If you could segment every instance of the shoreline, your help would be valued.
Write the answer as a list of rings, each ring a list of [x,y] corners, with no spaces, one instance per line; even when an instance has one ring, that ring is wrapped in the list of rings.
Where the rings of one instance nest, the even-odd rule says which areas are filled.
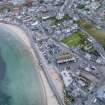
[[[9,32],[13,32],[14,34],[15,36],[16,34],[16,38],[19,39],[19,40],[25,47],[29,52],[30,54],[31,52],[33,59],[33,63],[34,61],[36,72],[38,73],[40,84],[41,82],[42,93],[44,96],[44,98],[42,97],[44,104],[45,105],[47,105],[46,102],[47,104],[46,100],[47,100],[45,87],[40,73],[41,69],[38,64],[38,60],[34,53],[28,38],[26,34],[28,33],[25,33],[22,29],[17,26],[9,24],[1,23],[0,22],[0,26],[5,27],[5,30]]]
[[[34,61],[37,62],[36,65],[37,67],[35,68],[38,68],[38,72],[40,77],[42,87],[44,95],[46,100],[44,101],[46,101],[45,104],[48,105],[53,105],[54,102],[56,104],[54,105],[58,105],[57,99],[55,97],[50,87],[48,82],[42,69],[38,63],[38,59],[34,53],[33,49],[32,48],[29,40],[27,36],[27,32],[26,32],[22,29],[19,27],[15,25],[8,24],[2,23],[0,23],[1,26],[2,24],[2,26],[7,28],[8,29],[12,32],[13,32],[17,35],[18,39],[19,37],[21,41],[25,46],[26,44],[26,46],[32,54],[33,58],[34,56]]]

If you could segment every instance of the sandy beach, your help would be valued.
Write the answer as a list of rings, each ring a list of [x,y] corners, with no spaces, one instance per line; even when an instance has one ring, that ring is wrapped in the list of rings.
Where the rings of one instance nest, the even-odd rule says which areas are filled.
[[[37,68],[39,73],[40,73],[41,78],[44,85],[45,96],[47,97],[47,105],[58,105],[58,103],[50,87],[44,74],[41,68],[38,64],[38,60],[34,53],[32,47],[31,49],[31,45],[27,36],[25,32],[20,28],[16,26],[7,24],[0,23],[0,25],[7,28],[12,32],[16,33],[16,34],[20,39],[22,42],[23,43],[26,45],[31,52],[35,60],[36,65],[36,69]]]

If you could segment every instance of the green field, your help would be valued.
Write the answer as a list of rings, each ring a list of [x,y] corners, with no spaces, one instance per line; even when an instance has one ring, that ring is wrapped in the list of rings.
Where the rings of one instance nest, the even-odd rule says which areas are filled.
[[[82,19],[77,22],[85,31],[86,31],[92,36],[105,48],[105,32],[96,28],[97,27],[90,25],[92,24],[87,21],[83,19]]]
[[[76,32],[71,35],[66,37],[62,40],[61,41],[70,47],[74,47],[78,46],[81,42],[82,40],[82,36],[83,36],[81,32],[79,31]]]

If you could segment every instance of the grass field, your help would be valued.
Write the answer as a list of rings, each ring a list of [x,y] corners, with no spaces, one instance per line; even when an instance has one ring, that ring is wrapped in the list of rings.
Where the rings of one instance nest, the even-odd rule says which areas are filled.
[[[61,41],[70,47],[78,47],[76,46],[80,45],[81,50],[90,54],[92,54],[98,57],[100,56],[96,50],[92,47],[91,47],[87,41],[87,37],[83,35],[83,33],[79,31],[78,31],[74,33],[69,36],[66,37],[62,40]],[[86,50],[86,48],[87,48],[87,49]]]
[[[76,32],[71,35],[66,37],[62,40],[61,41],[70,47],[75,47],[81,43],[82,37],[81,38],[82,34],[80,31],[78,31]]]
[[[86,31],[92,36],[105,48],[105,32],[103,32],[103,31],[98,29],[94,26],[90,25],[92,24],[87,21],[83,19],[82,19],[78,21],[78,24]]]

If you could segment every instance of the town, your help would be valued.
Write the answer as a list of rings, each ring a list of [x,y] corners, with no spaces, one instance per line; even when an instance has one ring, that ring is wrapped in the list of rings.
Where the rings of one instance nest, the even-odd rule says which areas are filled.
[[[105,0],[34,0],[29,0],[25,1],[17,0],[2,0],[0,3],[0,22],[8,24],[12,24],[18,26],[27,31],[32,47],[37,55],[39,59],[39,63],[43,69],[44,72],[49,82],[49,84],[53,91],[58,101],[58,105],[105,105],[105,48]],[[59,85],[59,82],[62,82],[63,91]],[[56,75],[60,77],[60,80],[56,79]]]

